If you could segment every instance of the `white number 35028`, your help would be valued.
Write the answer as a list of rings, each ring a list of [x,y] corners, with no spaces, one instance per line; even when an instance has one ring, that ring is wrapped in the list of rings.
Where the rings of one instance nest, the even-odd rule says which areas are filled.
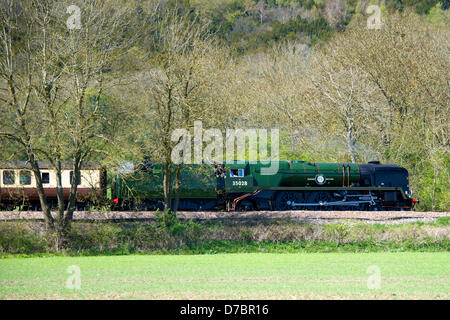
[[[240,180],[236,181],[233,181],[232,184],[234,186],[246,186],[248,185],[248,181],[245,181]]]

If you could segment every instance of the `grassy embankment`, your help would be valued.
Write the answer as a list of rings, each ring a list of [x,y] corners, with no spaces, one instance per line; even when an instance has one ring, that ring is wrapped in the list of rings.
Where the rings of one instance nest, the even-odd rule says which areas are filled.
[[[353,252],[408,251],[437,251],[448,252],[450,248],[450,217],[444,217],[431,223],[379,224],[351,223],[311,224],[288,220],[235,221],[180,222],[176,221],[167,226],[163,219],[151,222],[98,222],[94,223],[74,222],[68,248],[62,253],[55,250],[53,236],[43,233],[43,223],[35,222],[0,222],[0,258],[19,255],[51,255],[55,254],[74,255],[85,255],[158,254],[201,254],[262,252],[277,253],[310,252]]]

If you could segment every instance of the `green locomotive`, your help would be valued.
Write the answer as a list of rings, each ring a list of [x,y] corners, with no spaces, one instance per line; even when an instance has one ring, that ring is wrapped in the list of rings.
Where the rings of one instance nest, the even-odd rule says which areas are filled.
[[[278,169],[276,173],[268,175],[263,172],[274,163],[240,161],[226,162],[222,165],[200,164],[181,165],[179,176],[181,183],[178,189],[179,203],[179,210],[252,210],[410,210],[418,200],[411,197],[407,170],[396,165],[384,164],[373,162],[366,164],[342,163],[314,163],[297,161],[280,161],[276,163]],[[135,207],[150,210],[163,207],[163,165],[150,163],[127,175],[116,175],[111,178],[111,196],[117,208],[128,209]]]

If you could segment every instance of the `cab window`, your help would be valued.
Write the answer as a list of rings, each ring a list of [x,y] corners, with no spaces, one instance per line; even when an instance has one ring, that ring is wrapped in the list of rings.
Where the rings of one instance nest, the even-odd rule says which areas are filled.
[[[3,171],[3,184],[6,185],[11,185],[15,184],[15,173],[14,171],[6,170],[7,171]]]
[[[244,177],[244,169],[230,169],[230,177]]]
[[[22,185],[31,185],[31,172],[26,170],[21,170],[20,173],[19,178],[21,186]]]

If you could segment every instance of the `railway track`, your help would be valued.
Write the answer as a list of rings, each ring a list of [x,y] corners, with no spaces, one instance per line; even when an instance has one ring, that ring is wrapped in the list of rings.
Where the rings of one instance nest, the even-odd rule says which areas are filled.
[[[380,211],[376,212],[372,211],[265,211],[233,212],[209,211],[195,212],[181,211],[176,214],[179,219],[186,220],[204,221],[209,220],[243,220],[288,219],[298,221],[303,221],[313,223],[348,222],[389,223],[426,222],[430,222],[434,221],[438,218],[450,216],[450,212],[439,212],[389,211]],[[148,211],[131,211],[92,212],[78,211],[74,213],[74,220],[81,221],[128,221],[151,220],[155,219],[155,213]],[[44,220],[42,212],[33,211],[27,212],[12,212],[4,211],[0,213],[0,221],[23,220]]]

